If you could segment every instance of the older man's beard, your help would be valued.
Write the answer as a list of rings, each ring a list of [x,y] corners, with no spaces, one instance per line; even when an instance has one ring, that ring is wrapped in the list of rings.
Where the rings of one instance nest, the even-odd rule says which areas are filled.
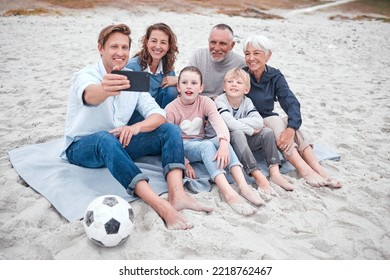
[[[218,62],[217,63],[222,61],[226,58],[226,54],[224,53],[222,53],[222,56],[217,58],[213,58],[215,57],[212,55],[216,53],[210,52],[210,56],[212,61],[214,62]],[[219,52],[218,54],[220,54]]]

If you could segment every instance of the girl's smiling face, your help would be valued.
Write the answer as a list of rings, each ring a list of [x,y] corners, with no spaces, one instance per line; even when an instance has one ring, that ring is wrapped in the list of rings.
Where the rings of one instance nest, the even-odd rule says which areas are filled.
[[[193,103],[201,92],[203,91],[203,84],[202,84],[200,75],[197,72],[186,70],[180,74],[178,83],[177,88],[179,93],[179,97],[181,101],[184,105],[189,105]]]

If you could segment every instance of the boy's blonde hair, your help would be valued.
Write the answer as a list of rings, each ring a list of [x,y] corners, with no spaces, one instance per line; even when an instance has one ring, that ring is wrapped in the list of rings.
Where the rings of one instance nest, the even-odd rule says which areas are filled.
[[[244,82],[247,89],[249,92],[250,86],[250,77],[248,73],[242,69],[240,68],[233,68],[226,73],[224,79],[224,83],[228,82],[226,81],[232,78],[241,78]]]

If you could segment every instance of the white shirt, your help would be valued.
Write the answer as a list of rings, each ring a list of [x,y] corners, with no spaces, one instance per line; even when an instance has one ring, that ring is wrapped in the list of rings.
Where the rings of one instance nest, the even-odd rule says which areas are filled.
[[[163,66],[162,61],[161,59],[160,61],[155,73],[154,73],[150,70],[150,66],[148,64],[147,66],[144,71],[144,72],[148,72],[148,73],[156,75],[157,74],[164,74],[163,70]]]

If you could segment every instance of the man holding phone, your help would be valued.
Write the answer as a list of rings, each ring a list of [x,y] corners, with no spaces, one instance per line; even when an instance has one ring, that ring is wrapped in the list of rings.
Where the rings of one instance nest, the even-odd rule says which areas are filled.
[[[185,209],[210,212],[212,208],[201,204],[185,192],[183,187],[184,155],[180,129],[174,125],[166,123],[165,112],[154,100],[148,92],[122,91],[131,87],[131,83],[126,76],[118,74],[111,74],[112,70],[122,70],[128,62],[131,43],[130,30],[126,24],[109,25],[101,30],[98,41],[98,48],[101,58],[97,64],[88,66],[76,73],[73,78],[68,105],[64,144],[62,154],[70,163],[89,168],[96,168],[107,167],[111,174],[118,180],[128,193],[137,195],[154,208],[164,221],[168,229],[189,229],[194,226],[178,211]],[[164,175],[168,183],[169,197],[169,202],[158,196],[148,183],[148,179],[136,165],[133,160],[146,155],[161,155]],[[126,125],[136,108],[145,119],[130,126]]]

